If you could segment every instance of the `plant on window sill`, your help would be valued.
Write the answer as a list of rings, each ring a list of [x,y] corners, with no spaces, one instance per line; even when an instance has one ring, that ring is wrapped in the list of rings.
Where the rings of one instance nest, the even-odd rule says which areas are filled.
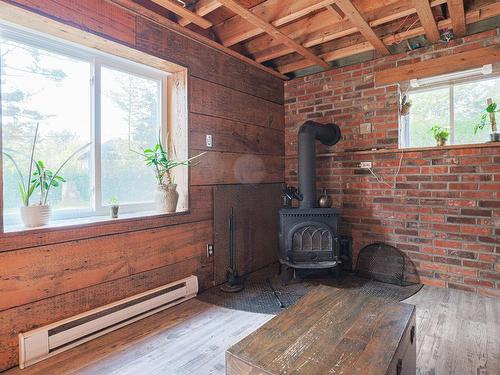
[[[435,139],[437,143],[437,146],[445,146],[449,136],[449,131],[446,129],[438,125],[436,125],[431,128],[431,130]]]
[[[495,114],[500,112],[500,109],[497,109],[497,103],[493,102],[491,98],[488,98],[487,101],[488,106],[486,107],[482,116],[479,123],[475,125],[474,130],[474,134],[476,134],[478,130],[482,130],[486,125],[487,119],[489,118],[491,126],[492,131],[490,135],[491,142],[496,142],[500,141],[500,133],[497,132],[496,116]]]
[[[185,160],[176,160],[169,158],[172,153],[169,149],[165,150],[160,139],[159,138],[157,144],[152,148],[146,148],[141,155],[145,158],[146,165],[154,168],[155,177],[158,185],[154,194],[154,198],[156,210],[161,213],[172,213],[176,211],[179,195],[177,191],[177,185],[172,174],[172,169],[182,165],[189,167],[194,166],[193,161],[206,153],[204,152]]]
[[[58,188],[66,181],[60,174],[63,167],[74,157],[90,145],[89,143],[81,147],[74,152],[62,162],[55,172],[49,169],[42,160],[33,160],[38,139],[39,124],[37,123],[30,153],[28,177],[26,180],[19,166],[16,162],[14,157],[9,153],[4,151],[3,153],[13,164],[17,172],[19,179],[18,185],[22,203],[20,210],[22,220],[25,227],[35,227],[47,225],[50,219],[51,207],[48,201],[49,192],[51,188]],[[30,205],[30,200],[38,188],[40,195],[38,204]]]

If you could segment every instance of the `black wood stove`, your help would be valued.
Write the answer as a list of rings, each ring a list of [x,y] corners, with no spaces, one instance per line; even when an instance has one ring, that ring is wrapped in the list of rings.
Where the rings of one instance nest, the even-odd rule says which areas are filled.
[[[325,145],[334,145],[340,140],[341,134],[339,127],[334,124],[327,124],[323,125],[309,120],[301,126],[298,135],[298,162],[299,190],[296,196],[299,200],[299,208],[286,207],[279,210],[280,221],[280,230],[279,234],[280,246],[279,260],[282,265],[295,269],[323,269],[327,268],[339,270],[340,262],[340,238],[339,234],[340,214],[338,210],[333,208],[319,208],[317,200],[316,187],[316,150],[315,143],[317,139]]]

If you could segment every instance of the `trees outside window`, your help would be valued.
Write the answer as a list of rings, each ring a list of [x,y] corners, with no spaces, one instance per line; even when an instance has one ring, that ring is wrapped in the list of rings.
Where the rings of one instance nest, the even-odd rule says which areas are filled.
[[[39,137],[36,150],[35,160],[42,159],[48,167],[58,165],[75,150],[90,142],[91,146],[67,164],[61,173],[67,182],[62,185],[62,189],[52,189],[49,199],[56,218],[70,218],[108,213],[107,207],[113,198],[118,198],[123,212],[150,209],[155,185],[154,175],[137,152],[156,143],[159,135],[165,127],[163,106],[167,73],[88,50],[75,47],[38,36],[29,35],[9,28],[1,30],[0,55],[2,149],[15,159],[21,170],[28,171],[29,155],[36,125],[39,124]],[[19,178],[10,158],[3,157],[3,194],[4,220],[7,225],[18,222],[18,209],[21,204],[18,187]]]
[[[401,147],[427,147],[436,145],[432,133],[431,128],[436,125],[446,128],[450,131],[449,144],[469,144],[488,142],[491,129],[487,127],[474,133],[474,127],[479,121],[487,105],[487,99],[492,98],[494,102],[500,103],[500,76],[466,82],[454,83],[448,83],[440,86],[413,90],[408,93],[408,98],[411,103],[410,114],[402,118],[402,130]]]

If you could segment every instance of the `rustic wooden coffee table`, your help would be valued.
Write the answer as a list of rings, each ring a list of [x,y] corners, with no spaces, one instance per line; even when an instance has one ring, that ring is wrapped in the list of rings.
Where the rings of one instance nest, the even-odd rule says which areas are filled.
[[[354,374],[407,375],[416,373],[415,306],[409,304],[398,303],[326,286],[319,286],[300,300],[297,304],[273,319],[226,351],[226,374],[231,375],[282,374]]]

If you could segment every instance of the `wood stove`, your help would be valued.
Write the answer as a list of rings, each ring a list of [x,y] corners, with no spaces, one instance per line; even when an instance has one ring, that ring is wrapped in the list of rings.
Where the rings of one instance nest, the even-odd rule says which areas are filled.
[[[279,260],[281,264],[296,269],[314,269],[337,268],[340,264],[340,239],[339,234],[340,214],[338,210],[333,208],[319,208],[316,195],[316,160],[315,141],[318,140],[327,145],[335,145],[340,139],[341,134],[339,127],[334,124],[327,124],[323,125],[309,120],[301,126],[298,136],[298,147],[299,201],[299,208],[288,207],[280,209],[279,213],[280,219],[280,230],[279,234],[280,246]]]

